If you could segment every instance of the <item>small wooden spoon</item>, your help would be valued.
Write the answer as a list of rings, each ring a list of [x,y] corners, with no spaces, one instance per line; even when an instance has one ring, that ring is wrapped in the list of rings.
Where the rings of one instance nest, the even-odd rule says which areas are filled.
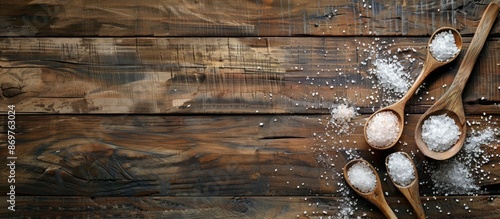
[[[450,158],[460,151],[464,143],[466,135],[466,122],[462,100],[462,93],[466,83],[482,48],[494,23],[499,12],[499,5],[495,3],[490,3],[486,9],[478,26],[463,60],[456,75],[454,80],[445,94],[438,100],[422,115],[417,124],[415,131],[415,141],[420,151],[425,155],[436,160],[444,160]],[[455,144],[449,149],[443,152],[438,152],[430,150],[422,139],[422,124],[429,116],[445,114],[454,120],[456,124],[459,128],[461,133],[459,138]]]
[[[389,174],[389,177],[398,190],[405,196],[411,205],[415,212],[418,218],[423,219],[425,219],[425,213],[421,203],[420,197],[419,186],[418,181],[419,183],[417,170],[411,158],[407,153],[403,152],[396,152],[394,153],[399,153],[406,157],[410,160],[412,167],[413,168],[415,177],[411,183],[405,186],[399,184],[392,179],[390,172],[389,165],[388,167],[389,158],[392,154],[386,157],[386,167]]]
[[[442,27],[435,31],[429,40],[428,45],[429,45],[437,34],[446,31],[451,31],[454,37],[456,45],[459,51],[451,58],[444,61],[440,61],[433,57],[430,51],[430,46],[427,47],[427,53],[425,62],[421,72],[413,84],[402,98],[397,102],[391,105],[378,110],[369,117],[365,124],[364,129],[364,134],[366,142],[372,147],[376,149],[381,149],[381,150],[390,148],[394,146],[400,138],[403,131],[404,123],[404,112],[405,106],[408,100],[413,96],[415,92],[427,76],[436,69],[440,67],[453,61],[460,53],[462,46],[462,39],[460,35],[456,29],[449,27]],[[378,113],[382,112],[385,111],[391,111],[398,117],[399,125],[399,133],[396,139],[391,143],[383,147],[378,147],[370,144],[366,133],[368,125],[371,119]]]
[[[373,166],[369,164],[366,160],[360,159],[356,159],[350,161],[344,166],[343,173],[345,179],[348,185],[358,194],[366,199],[379,208],[386,217],[392,219],[398,219],[394,213],[387,203],[383,195],[383,193],[380,179],[378,175]],[[372,170],[376,177],[376,185],[373,191],[364,193],[352,185],[347,174],[349,168],[354,164],[359,162],[363,162]]]

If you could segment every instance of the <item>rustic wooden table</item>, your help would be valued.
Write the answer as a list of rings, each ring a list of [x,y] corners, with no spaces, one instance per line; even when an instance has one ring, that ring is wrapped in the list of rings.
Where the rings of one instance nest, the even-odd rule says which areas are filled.
[[[437,189],[432,177],[433,168],[445,164],[425,157],[416,149],[413,133],[420,115],[449,88],[488,1],[338,0],[225,0],[101,1],[83,0],[10,1],[0,0],[0,65],[1,147],[0,190],[6,200],[0,201],[1,218],[54,218],[58,217],[137,218],[336,218],[344,217],[383,218],[379,210],[347,188],[341,174],[343,165],[353,157],[362,157],[378,168],[388,203],[399,218],[416,218],[407,201],[388,180],[383,162],[388,153],[402,150],[412,154],[419,170],[421,200],[428,218],[498,218],[500,213],[500,159],[499,155],[500,83],[500,24],[495,23],[462,95],[469,125],[468,135],[489,128],[496,131],[495,139],[481,146],[490,160],[470,171],[476,189],[469,193],[456,194]],[[388,151],[375,151],[365,143],[362,126],[372,112],[398,98],[377,89],[378,79],[371,74],[373,55],[391,52],[402,60],[413,80],[422,67],[430,34],[442,26],[454,27],[463,35],[464,47],[458,59],[429,77],[419,93],[410,100],[406,109],[407,123],[400,143]],[[359,115],[349,123],[348,132],[343,134],[329,124],[331,108],[344,103],[357,107]],[[15,206],[10,202],[12,191],[15,198]]]

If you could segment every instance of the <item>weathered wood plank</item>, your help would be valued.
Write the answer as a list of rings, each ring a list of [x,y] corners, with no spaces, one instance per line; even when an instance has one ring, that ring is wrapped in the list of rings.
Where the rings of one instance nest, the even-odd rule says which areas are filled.
[[[268,195],[279,196],[326,195],[343,196],[337,190],[342,179],[337,175],[349,158],[348,151],[354,150],[375,165],[384,174],[383,159],[391,152],[401,150],[417,154],[416,161],[420,164],[426,159],[417,151],[413,137],[414,127],[419,115],[410,115],[400,143],[391,151],[373,151],[364,141],[362,126],[367,116],[359,116],[353,121],[352,132],[348,135],[339,135],[331,128],[325,129],[328,119],[323,115],[301,116],[258,115],[252,116],[147,116],[121,115],[90,116],[52,115],[48,116],[17,116],[16,121],[16,192],[21,195],[135,196],[150,195],[175,196],[217,196]],[[491,178],[481,180],[480,187],[498,188],[499,183],[496,179],[500,174],[500,169],[486,164],[482,169],[491,173]],[[432,181],[421,186],[422,194],[432,195]],[[500,148],[497,141],[490,145],[490,153],[499,154]],[[488,127],[499,129],[498,118],[493,117]],[[384,183],[384,187],[391,195],[398,191],[393,186]],[[490,160],[491,165],[500,163],[500,157],[494,155]],[[7,157],[6,143],[2,143],[1,157]],[[0,182],[0,192],[7,192],[6,182]],[[421,178],[428,181],[429,175],[422,169]],[[8,171],[0,171],[0,178],[7,178]],[[479,117],[467,117],[471,121],[484,121]],[[488,189],[487,193],[498,194],[497,189]],[[6,133],[6,128],[2,126],[0,134]],[[476,127],[485,127],[484,123]]]
[[[105,2],[84,0],[6,1],[0,1],[0,36],[263,36],[330,35],[341,36],[374,34],[387,36],[402,35],[420,36],[429,35],[438,27],[449,26],[459,29],[462,34],[473,34],[488,1],[425,1],[409,0],[405,1],[387,0],[360,1],[320,0],[316,1],[300,0],[277,1],[224,0],[215,2],[170,0],[152,1],[136,1],[128,0],[117,2]],[[494,34],[500,33],[500,26],[496,25],[493,29]]]
[[[255,117],[251,119],[236,116],[226,117],[133,117],[127,116],[105,117],[62,117],[20,117],[16,120],[19,130],[17,146],[18,170],[16,187],[21,194],[37,193],[41,195],[71,194],[103,196],[132,196],[154,194],[182,196],[246,195],[285,195],[283,188],[293,193],[309,194],[310,188],[295,188],[302,182],[319,189],[315,183],[318,179],[321,169],[314,158],[314,153],[303,150],[304,145],[310,145],[310,132],[300,134],[307,124],[318,122],[299,117]],[[294,177],[288,185],[282,175]],[[259,122],[265,122],[267,128],[259,128]],[[291,166],[295,166],[294,171],[287,171]],[[284,125],[289,132],[279,127]],[[275,123],[271,122],[274,118],[279,120]],[[70,135],[63,137],[65,131]],[[280,171],[274,172],[277,167]],[[32,123],[28,120],[39,122]]]
[[[167,113],[327,113],[329,107],[345,100],[361,108],[360,112],[369,113],[383,105],[387,95],[373,87],[373,80],[368,70],[374,67],[370,63],[376,54],[390,51],[401,59],[414,78],[419,73],[425,56],[425,48],[428,38],[378,38],[364,37],[326,38],[10,38],[0,39],[0,79],[2,91],[0,101],[2,105],[15,104],[19,113]],[[497,62],[500,45],[498,38],[490,38],[481,54],[464,93],[464,100],[467,113],[498,113],[500,100],[500,66]],[[422,113],[440,96],[446,91],[445,84],[450,84],[463,56],[464,51],[457,61],[441,69],[429,78],[425,92],[410,101],[408,113]],[[464,38],[464,50],[471,38]],[[376,52],[375,45],[380,45],[381,51]],[[409,62],[408,58],[416,58],[416,62]],[[404,48],[415,48],[414,52]],[[371,95],[375,100],[367,99]]]
[[[71,218],[91,217],[96,218],[319,218],[340,218],[338,215],[343,208],[338,208],[343,199],[338,197],[297,196],[281,197],[150,197],[94,197],[52,196],[41,197],[37,196],[18,196],[16,203],[16,212],[8,211],[6,202],[0,202],[0,213],[7,218],[52,218],[56,217]],[[500,197],[496,196],[438,196],[430,199],[425,198],[421,199],[428,218],[464,218],[496,219],[500,211]],[[356,206],[357,208],[350,217],[356,217],[380,219],[385,218],[377,209],[361,199]],[[410,213],[409,205],[399,197],[386,197],[392,209],[397,210],[396,215],[402,219],[412,219],[416,217]],[[470,211],[466,210],[464,206],[468,207]]]

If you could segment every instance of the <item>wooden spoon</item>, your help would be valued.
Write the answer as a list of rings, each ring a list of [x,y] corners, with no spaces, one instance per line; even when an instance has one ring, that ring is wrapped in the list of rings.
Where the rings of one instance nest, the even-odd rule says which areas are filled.
[[[462,93],[466,83],[482,48],[497,16],[499,12],[499,5],[495,3],[490,3],[486,9],[478,26],[463,60],[453,82],[445,94],[438,100],[422,115],[417,124],[415,132],[415,138],[417,146],[422,153],[428,157],[438,160],[444,160],[450,158],[460,151],[464,143],[466,135],[466,122],[462,100]],[[438,152],[430,150],[422,139],[422,124],[429,116],[445,114],[454,120],[456,124],[459,128],[461,133],[459,138],[455,144],[449,149],[443,152]]]
[[[446,31],[451,31],[454,37],[456,45],[459,51],[455,55],[449,59],[444,61],[440,61],[433,57],[430,51],[430,46],[427,47],[427,53],[425,62],[421,72],[413,84],[402,98],[397,102],[391,105],[378,110],[369,117],[365,124],[364,129],[364,134],[366,142],[372,147],[376,149],[381,149],[381,150],[390,148],[394,146],[400,138],[403,131],[404,123],[404,112],[405,106],[408,100],[413,96],[415,92],[427,76],[436,69],[440,67],[453,61],[457,57],[461,50],[462,46],[462,39],[460,35],[456,29],[449,27],[442,27],[435,31],[429,40],[428,45],[429,45],[437,34]],[[393,142],[388,145],[382,147],[378,147],[370,144],[366,133],[368,125],[371,119],[378,113],[382,112],[384,111],[391,111],[397,116],[399,124],[399,133],[397,137]]]
[[[425,219],[425,213],[421,203],[420,197],[419,186],[418,181],[419,183],[417,170],[411,158],[407,153],[403,152],[395,152],[393,154],[397,153],[401,154],[409,159],[411,163],[414,173],[415,178],[413,180],[410,184],[404,186],[399,184],[393,180],[390,173],[389,164],[388,166],[390,155],[386,157],[386,167],[389,174],[389,177],[398,190],[405,196],[411,205],[415,212],[418,218],[423,219]]]
[[[386,217],[392,219],[398,219],[394,213],[387,203],[383,195],[383,193],[380,179],[378,175],[373,166],[369,164],[366,160],[360,159],[356,159],[350,161],[344,166],[343,173],[345,179],[348,185],[358,194],[366,199],[379,208]],[[376,185],[373,191],[367,192],[363,192],[358,189],[352,185],[347,174],[349,168],[354,164],[360,162],[365,163],[372,171],[376,177]]]

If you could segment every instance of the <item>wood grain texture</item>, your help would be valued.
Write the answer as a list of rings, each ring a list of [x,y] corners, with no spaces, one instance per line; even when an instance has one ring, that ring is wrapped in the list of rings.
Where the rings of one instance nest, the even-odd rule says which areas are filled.
[[[424,121],[433,115],[445,114],[454,120],[461,133],[464,133],[467,128],[462,98],[462,94],[478,57],[499,12],[500,5],[491,2],[485,11],[474,36],[472,39],[468,49],[453,81],[446,93],[441,96],[422,116],[417,125],[418,127],[415,133],[415,140],[421,152],[427,156],[439,160],[446,160],[452,157],[460,151],[465,141],[465,136],[460,134],[458,141],[446,151],[438,153],[429,149],[423,140],[422,135],[422,128]]]
[[[397,217],[385,198],[384,193],[382,189],[382,184],[379,175],[374,173],[375,177],[375,185],[372,191],[366,192],[359,189],[356,185],[351,183],[354,176],[349,173],[352,168],[354,164],[358,164],[362,163],[369,168],[368,172],[376,173],[377,171],[369,162],[363,159],[353,159],[346,164],[343,169],[343,176],[346,182],[352,190],[354,190],[357,194],[365,199],[371,203],[378,208],[383,215],[388,219],[397,219]]]
[[[19,195],[32,195],[121,196],[161,195],[166,196],[234,196],[249,195],[253,196],[326,195],[343,196],[338,191],[341,169],[350,157],[347,151],[354,150],[380,170],[384,176],[384,159],[390,152],[402,150],[416,155],[416,160],[422,182],[428,182],[421,186],[421,194],[433,195],[432,184],[422,163],[426,158],[418,152],[412,134],[419,115],[410,115],[400,143],[392,149],[375,153],[364,141],[362,127],[367,116],[358,116],[352,125],[353,132],[348,135],[336,133],[337,129],[327,127],[328,117],[315,115],[311,116],[259,115],[193,116],[81,115],[53,115],[49,116],[17,116],[16,187]],[[485,165],[482,169],[490,174],[491,178],[480,180],[476,182],[493,194],[498,193],[500,170],[493,165]],[[384,182],[383,189],[392,195],[399,191],[392,185]],[[493,142],[487,147],[491,155],[499,152],[498,142]],[[491,156],[489,163],[495,164],[500,162],[500,156]],[[479,117],[469,116],[471,123],[484,121]],[[0,177],[7,178],[7,171],[0,171]],[[493,117],[490,127],[498,128]],[[0,192],[6,192],[7,186],[0,186]],[[6,157],[7,150],[2,150],[0,156]]]
[[[433,31],[442,26],[449,26],[460,30],[462,34],[468,35],[473,33],[483,10],[489,1],[420,1],[414,0],[400,1],[392,0],[354,1],[326,0],[311,1],[305,0],[223,0],[215,2],[192,0],[184,0],[136,1],[128,0],[117,2],[103,2],[91,0],[0,1],[0,36],[293,36],[302,35],[331,36],[374,35],[397,36],[403,35],[416,36],[431,35]],[[496,26],[492,32],[496,34],[500,32],[500,26]]]
[[[252,196],[238,197],[84,197],[62,196],[20,196],[18,200],[18,212],[8,212],[4,202],[0,202],[0,213],[7,218],[25,218],[29,217],[42,218],[47,218],[47,211],[51,212],[50,217],[77,218],[85,217],[100,218],[311,218],[316,219],[332,217],[336,219],[340,209],[334,207],[345,200],[338,197],[297,196],[279,197],[256,197]],[[500,197],[496,196],[485,197],[463,196],[437,196],[429,199],[423,196],[422,198],[428,218],[461,218],[496,219],[500,211]],[[383,215],[370,204],[364,201],[360,201],[357,206],[358,210],[353,213],[352,217],[383,219]],[[393,209],[397,210],[396,215],[401,219],[412,219],[416,217],[409,213],[407,203],[399,197],[386,197]],[[470,210],[464,210],[466,205]]]
[[[374,45],[379,45],[384,52],[393,51],[415,79],[419,72],[426,53],[425,46],[429,38],[373,38],[369,37],[337,38],[300,38],[10,38],[0,39],[0,77],[2,92],[0,104],[15,104],[19,113],[75,113],[82,114],[93,113],[243,113],[327,113],[330,106],[343,102],[344,98],[366,114],[386,104],[381,100],[392,97],[373,87],[377,80],[368,71],[373,68],[371,62],[379,52],[375,52]],[[496,64],[500,45],[498,38],[489,38],[463,95],[466,113],[498,113],[500,109],[496,103],[500,103],[500,91],[497,87],[500,77],[500,65]],[[446,84],[450,84],[463,57],[463,53],[455,61],[431,74],[427,80],[426,91],[410,100],[407,113],[422,113],[447,90]],[[464,51],[468,48],[469,38],[464,38]]]
[[[408,201],[413,211],[418,219],[425,219],[426,217],[421,201],[419,188],[420,186],[418,171],[413,160],[413,158],[404,152],[395,152],[404,156],[411,161],[411,167],[413,171],[414,178],[409,184],[405,185],[402,184],[393,178],[390,172],[392,168],[389,168],[390,161],[389,158],[396,154],[394,153],[390,155],[386,157],[385,162],[387,174],[389,175],[389,179],[393,184],[403,195]]]
[[[483,146],[491,156],[489,162],[473,174],[475,183],[481,188],[481,194],[455,196],[434,191],[430,172],[440,162],[429,160],[419,152],[414,142],[414,128],[420,116],[449,88],[464,53],[454,62],[430,76],[418,94],[408,103],[405,129],[400,143],[388,151],[375,151],[364,142],[362,128],[366,118],[392,96],[372,87],[374,79],[367,73],[377,53],[390,52],[401,59],[413,78],[421,70],[430,34],[439,27],[448,26],[458,29],[464,38],[464,52],[489,1],[353,0],[229,0],[211,1],[189,0],[100,1],[96,0],[0,0],[0,157],[7,157],[7,105],[16,105],[16,212],[8,211],[6,201],[0,201],[0,218],[19,218],[336,218],[350,200],[358,200],[353,217],[384,218],[375,207],[348,190],[340,174],[342,166],[353,157],[363,157],[378,169],[389,204],[399,218],[414,218],[409,205],[397,188],[386,179],[383,161],[392,151],[404,151],[414,156],[420,179],[420,197],[428,218],[472,218],[497,219],[499,214],[500,145],[498,141]],[[499,47],[500,25],[496,21],[462,95],[467,119],[471,123],[469,133],[489,127],[500,129],[500,82]],[[345,101],[358,107],[360,115],[353,120],[348,133],[340,133],[339,129],[328,125],[330,107]],[[6,180],[0,180],[0,193],[6,194],[9,188]],[[9,173],[4,162],[0,167],[0,178],[5,179]]]

